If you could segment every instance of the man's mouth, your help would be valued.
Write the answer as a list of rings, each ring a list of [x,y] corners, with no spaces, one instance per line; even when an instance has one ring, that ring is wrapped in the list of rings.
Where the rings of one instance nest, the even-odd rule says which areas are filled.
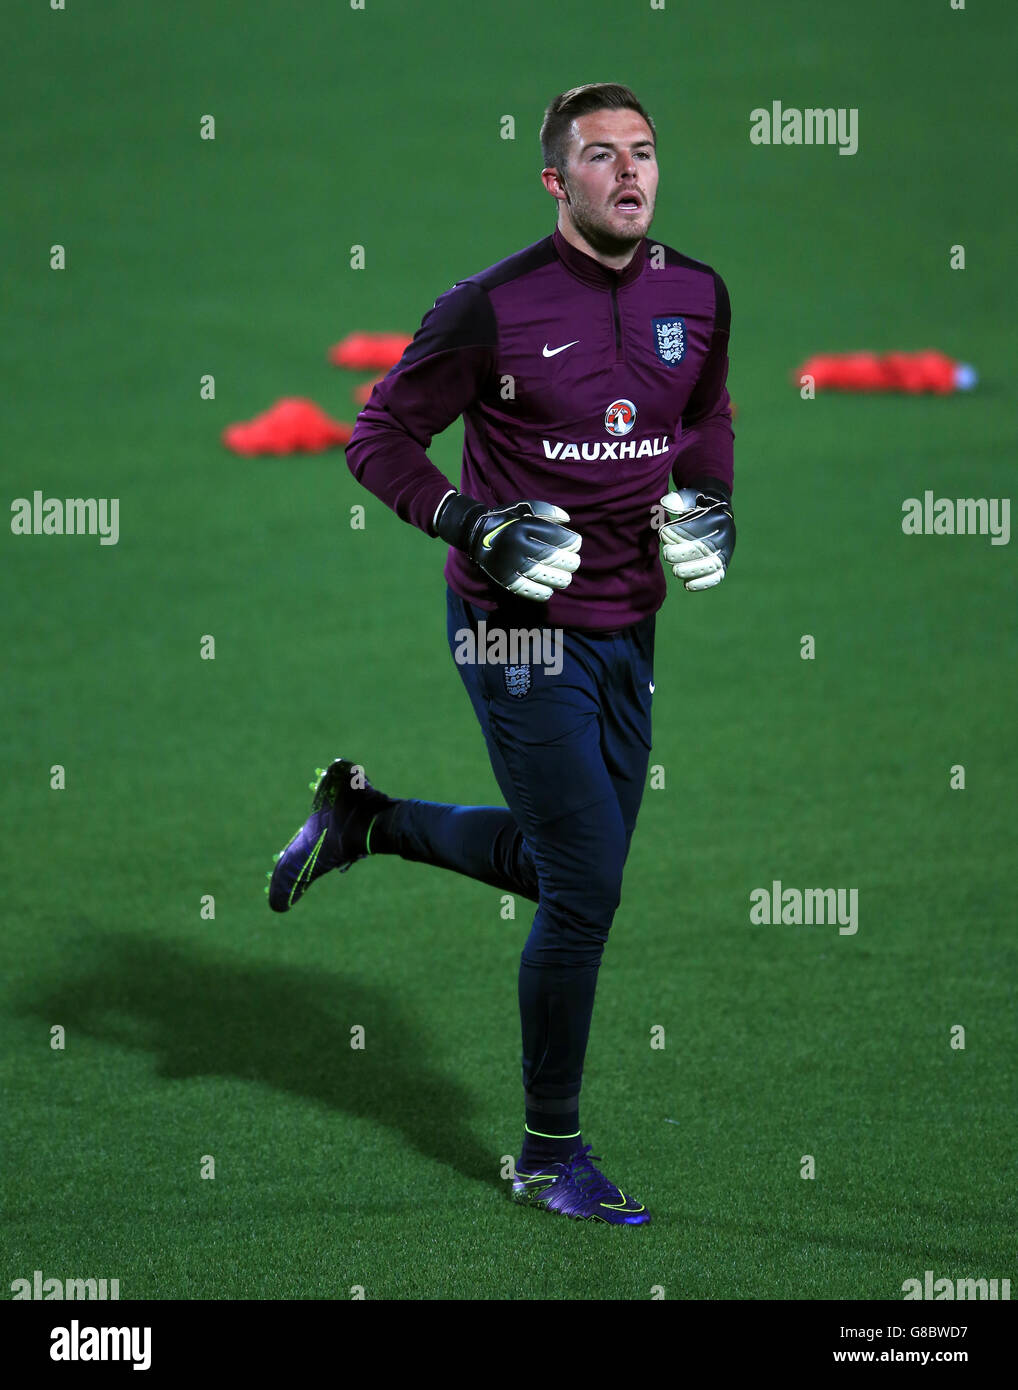
[[[613,204],[615,210],[632,215],[642,212],[643,202],[641,194],[629,192],[621,195]]]

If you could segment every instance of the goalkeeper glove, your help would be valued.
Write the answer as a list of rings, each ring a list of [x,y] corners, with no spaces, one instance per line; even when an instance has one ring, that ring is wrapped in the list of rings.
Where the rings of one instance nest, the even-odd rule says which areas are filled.
[[[724,577],[735,547],[736,532],[730,497],[727,488],[712,479],[666,494],[660,501],[668,514],[668,521],[660,528],[661,556],[689,591],[698,591],[716,586]]]
[[[526,501],[491,509],[469,497],[453,493],[441,505],[434,520],[435,533],[449,544],[467,554],[492,580],[512,593],[542,603],[551,597],[554,590],[566,589],[580,563],[581,536],[560,524],[571,519],[564,510],[544,501]]]

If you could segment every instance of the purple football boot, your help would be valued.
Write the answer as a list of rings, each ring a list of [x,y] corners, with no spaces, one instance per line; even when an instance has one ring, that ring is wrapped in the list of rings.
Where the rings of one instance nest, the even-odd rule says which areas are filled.
[[[592,1145],[586,1145],[567,1162],[547,1165],[531,1175],[517,1170],[512,1189],[512,1199],[519,1203],[536,1206],[580,1220],[598,1221],[609,1224],[639,1225],[650,1222],[650,1214],[644,1206],[610,1182],[593,1164],[602,1160],[591,1152]]]
[[[335,759],[327,769],[315,769],[319,781],[309,784],[315,793],[309,817],[284,850],[277,856],[275,870],[265,876],[271,879],[266,889],[271,909],[285,913],[300,899],[314,881],[333,868],[343,873],[355,862],[367,856],[368,831],[377,813],[396,802],[372,787],[359,765],[345,759]]]

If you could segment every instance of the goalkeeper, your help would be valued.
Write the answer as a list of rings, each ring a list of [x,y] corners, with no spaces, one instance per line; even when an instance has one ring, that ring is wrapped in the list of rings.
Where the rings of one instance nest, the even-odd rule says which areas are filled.
[[[320,773],[309,819],[279,857],[269,888],[270,906],[286,912],[319,876],[370,855],[395,854],[464,874],[538,904],[519,968],[525,1132],[511,1192],[515,1200],[581,1219],[636,1226],[650,1220],[646,1208],[605,1176],[581,1132],[578,1100],[599,966],[620,897],[624,868],[644,788],[650,749],[655,615],[667,592],[661,560],[689,592],[720,584],[736,543],[732,513],[733,437],[727,383],[730,312],[726,285],[710,267],[648,239],[658,183],[655,127],[632,91],[616,84],[594,84],[564,93],[550,103],[541,129],[544,185],[559,209],[553,234],[455,285],[435,302],[399,363],[377,384],[346,449],[353,476],[409,523],[445,542],[449,643],[481,729],[506,807],[469,807],[390,797],[372,787],[357,764],[342,758]],[[431,440],[460,416],[465,420],[464,452],[459,490],[426,457]],[[505,636],[498,664],[486,658],[486,642]],[[535,630],[543,637],[540,655],[526,647]]]

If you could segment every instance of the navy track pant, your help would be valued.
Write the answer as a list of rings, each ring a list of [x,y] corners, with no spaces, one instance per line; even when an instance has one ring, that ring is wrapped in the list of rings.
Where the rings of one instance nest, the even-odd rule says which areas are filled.
[[[621,895],[623,872],[644,789],[651,742],[654,615],[618,632],[594,634],[570,628],[548,631],[515,665],[511,646],[504,665],[476,658],[497,651],[498,632],[539,629],[546,608],[510,597],[492,614],[447,591],[449,646],[486,740],[491,765],[507,808],[446,806],[405,800],[390,824],[394,847],[405,858],[441,865],[537,902],[537,911],[520,960],[519,991],[523,1044],[523,1080],[528,1108],[554,1116],[576,1109],[600,960]]]

